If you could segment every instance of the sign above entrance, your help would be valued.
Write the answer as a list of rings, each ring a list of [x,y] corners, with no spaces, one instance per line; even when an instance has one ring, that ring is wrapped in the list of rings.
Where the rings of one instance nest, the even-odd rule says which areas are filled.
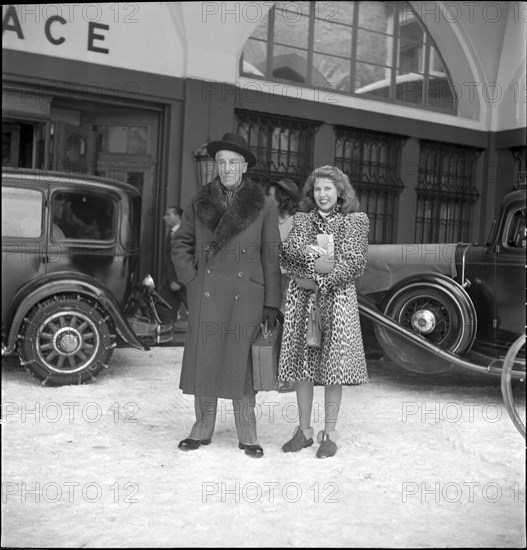
[[[46,40],[51,44],[57,46],[67,43],[67,39],[64,36],[62,26],[68,25],[68,21],[61,15],[51,15],[41,22],[40,27],[45,36]],[[102,46],[102,43],[105,39],[105,32],[110,30],[109,25],[99,23],[87,19],[87,11],[84,18],[86,20],[87,26],[87,41],[86,46],[87,50],[103,54],[109,54],[109,49]],[[19,40],[25,40],[26,38],[23,28],[23,21],[25,21],[27,14],[20,18],[14,5],[9,5],[3,15],[3,30],[2,34],[4,39],[4,33],[9,32],[15,33]],[[97,7],[97,4],[82,5],[83,10],[88,6],[93,6]],[[64,4],[64,6],[75,7],[80,5],[70,4]],[[28,36],[28,40],[35,40],[34,36]],[[25,10],[29,7],[24,5],[21,8]],[[33,7],[38,9],[39,5],[33,5]],[[36,21],[40,20],[40,16],[34,20]]]
[[[2,39],[3,51],[12,51],[96,64],[143,72],[176,77],[182,77],[185,73],[185,44],[181,36],[184,31],[180,23],[181,16],[171,12],[172,3],[154,2],[129,2],[119,3],[3,4],[2,9],[3,28]],[[63,80],[68,80],[69,75],[65,72]],[[85,70],[86,75],[96,74]]]

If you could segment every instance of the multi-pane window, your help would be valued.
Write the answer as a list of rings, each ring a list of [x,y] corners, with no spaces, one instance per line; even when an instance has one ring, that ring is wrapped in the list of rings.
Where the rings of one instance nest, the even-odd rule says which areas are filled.
[[[343,127],[336,127],[335,156],[335,164],[348,175],[353,186],[359,195],[361,210],[366,212],[370,220],[370,231],[369,240],[370,244],[379,243],[392,243],[396,241],[396,227],[399,195],[404,186],[400,176],[402,147],[404,143],[404,137]]]
[[[433,41],[415,12],[407,2],[366,2],[276,2],[269,12],[269,17],[259,25],[246,43],[241,60],[240,69],[241,75],[277,81],[297,83],[327,92],[335,92],[419,106],[430,109],[455,113],[457,109],[456,100],[447,70]],[[320,98],[322,93],[313,96]]]
[[[251,150],[257,158],[257,165],[251,169],[251,177],[267,186],[271,180],[287,177],[294,180],[301,188],[313,167],[313,156],[314,136],[321,122],[240,110],[236,110],[236,132],[246,140]]]
[[[417,197],[415,236],[415,242],[420,243],[437,242],[441,243],[469,241],[473,217],[473,206],[479,196],[475,183],[476,167],[479,153],[476,149],[423,140],[420,148],[418,185],[416,189]]]

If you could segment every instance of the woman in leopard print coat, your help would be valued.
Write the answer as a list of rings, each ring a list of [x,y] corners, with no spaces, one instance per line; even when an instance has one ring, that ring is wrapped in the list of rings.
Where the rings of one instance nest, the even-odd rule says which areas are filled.
[[[358,212],[359,204],[348,178],[341,170],[332,166],[324,166],[313,171],[306,182],[302,207],[308,212],[299,212],[294,217],[292,230],[280,248],[280,264],[291,278],[286,298],[284,327],[279,364],[279,379],[283,381],[295,381],[300,421],[290,441],[283,446],[284,452],[294,452],[313,444],[313,430],[310,426],[314,384],[325,386],[325,430],[319,434],[320,446],[317,457],[333,456],[336,452],[335,429],[342,396],[342,385],[358,385],[368,382],[354,279],[363,273],[367,259],[369,222],[366,213]],[[308,309],[314,297],[317,285],[319,289],[319,306],[322,322],[322,348],[306,347]],[[317,234],[333,235],[334,255],[322,255],[311,246],[317,246]]]

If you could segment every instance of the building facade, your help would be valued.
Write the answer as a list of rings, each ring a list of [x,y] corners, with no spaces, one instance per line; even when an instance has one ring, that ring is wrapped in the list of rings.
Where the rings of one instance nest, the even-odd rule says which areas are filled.
[[[3,75],[2,130],[3,165],[94,174],[131,182],[143,193],[141,270],[158,279],[163,270],[164,210],[168,205],[185,205],[206,178],[208,161],[202,144],[232,130],[245,136],[259,160],[251,175],[265,187],[271,179],[287,176],[301,184],[316,165],[335,164],[348,173],[371,220],[370,243],[484,241],[503,196],[525,179],[525,35],[525,4],[521,2],[178,2],[140,3],[3,5]]]

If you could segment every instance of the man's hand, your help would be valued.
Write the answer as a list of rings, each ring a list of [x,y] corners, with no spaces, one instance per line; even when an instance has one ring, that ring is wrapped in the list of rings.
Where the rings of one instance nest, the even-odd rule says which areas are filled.
[[[268,327],[273,327],[276,321],[276,318],[279,310],[277,308],[265,307],[264,305],[264,310],[262,320],[262,324],[268,323],[267,324]]]
[[[172,281],[170,283],[170,290],[174,292],[180,291],[182,287],[177,282],[173,281]]]

